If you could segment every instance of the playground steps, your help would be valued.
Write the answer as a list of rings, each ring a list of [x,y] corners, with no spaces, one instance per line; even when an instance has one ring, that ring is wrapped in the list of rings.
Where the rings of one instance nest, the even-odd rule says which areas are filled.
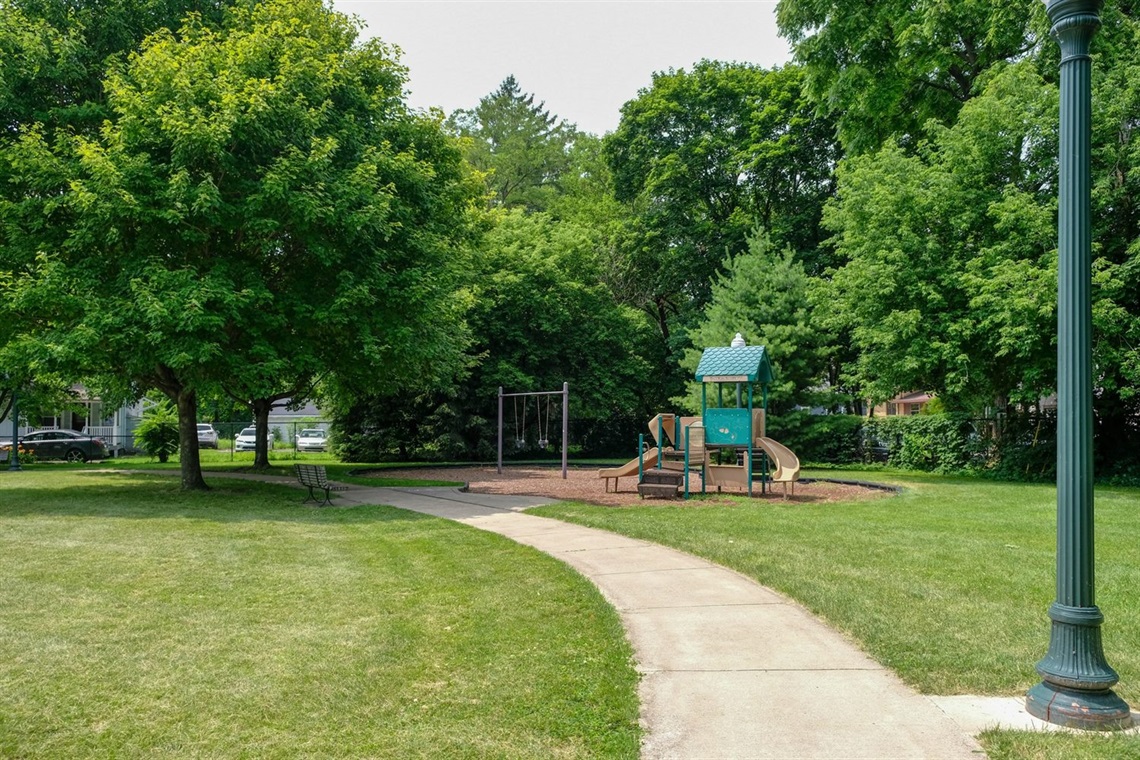
[[[653,468],[644,471],[642,480],[638,486],[638,491],[641,497],[676,499],[680,494],[684,479],[684,472],[672,469],[661,469]]]

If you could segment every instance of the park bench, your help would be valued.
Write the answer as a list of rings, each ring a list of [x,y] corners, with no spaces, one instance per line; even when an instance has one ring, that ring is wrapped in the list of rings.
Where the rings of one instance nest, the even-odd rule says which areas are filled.
[[[309,495],[303,503],[307,502],[310,498],[320,505],[331,504],[331,491],[347,491],[347,486],[331,484],[328,480],[325,465],[295,464],[294,469],[299,482],[309,488]],[[313,489],[322,489],[324,493],[324,500],[320,501]]]

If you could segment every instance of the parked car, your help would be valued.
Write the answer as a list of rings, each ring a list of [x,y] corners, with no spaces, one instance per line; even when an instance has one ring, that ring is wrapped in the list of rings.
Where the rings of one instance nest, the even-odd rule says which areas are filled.
[[[63,459],[70,462],[84,462],[95,459],[106,459],[109,455],[103,440],[74,431],[57,429],[39,431],[27,434],[18,440],[20,448],[32,454],[38,459]]]
[[[197,426],[197,435],[199,448],[209,448],[218,449],[218,434],[211,424],[198,423]]]
[[[322,429],[303,429],[296,435],[296,451],[311,451],[322,452],[326,450],[328,442],[327,432]]]
[[[240,431],[234,440],[234,451],[254,451],[256,448],[256,427],[246,427]]]

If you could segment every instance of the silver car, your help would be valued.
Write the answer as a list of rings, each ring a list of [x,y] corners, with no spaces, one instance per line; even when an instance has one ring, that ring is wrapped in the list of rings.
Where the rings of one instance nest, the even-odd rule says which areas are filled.
[[[197,426],[197,435],[199,448],[209,448],[218,449],[218,434],[211,424],[199,423]]]

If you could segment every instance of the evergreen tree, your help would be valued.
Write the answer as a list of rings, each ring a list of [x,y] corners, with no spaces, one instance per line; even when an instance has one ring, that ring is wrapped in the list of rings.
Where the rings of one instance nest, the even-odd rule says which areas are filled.
[[[529,211],[545,210],[558,192],[560,181],[570,165],[569,153],[577,133],[574,125],[566,123],[545,109],[544,102],[535,103],[535,95],[522,92],[514,76],[508,76],[496,91],[483,98],[475,109],[456,111],[449,120],[450,126],[459,134],[470,139],[467,157],[472,166],[486,174],[487,188],[493,206],[509,208],[521,207]]]
[[[718,276],[712,287],[712,295],[698,326],[689,332],[692,347],[686,350],[681,365],[692,379],[704,348],[729,345],[738,331],[750,345],[764,345],[769,353],[776,381],[769,388],[769,408],[779,412],[796,404],[811,405],[817,400],[811,390],[819,385],[827,368],[827,335],[815,320],[808,297],[809,277],[791,249],[777,250],[766,232],[757,229],[748,239],[748,252],[725,261],[725,274]],[[692,411],[700,408],[700,385],[692,383],[686,396],[675,400]]]

